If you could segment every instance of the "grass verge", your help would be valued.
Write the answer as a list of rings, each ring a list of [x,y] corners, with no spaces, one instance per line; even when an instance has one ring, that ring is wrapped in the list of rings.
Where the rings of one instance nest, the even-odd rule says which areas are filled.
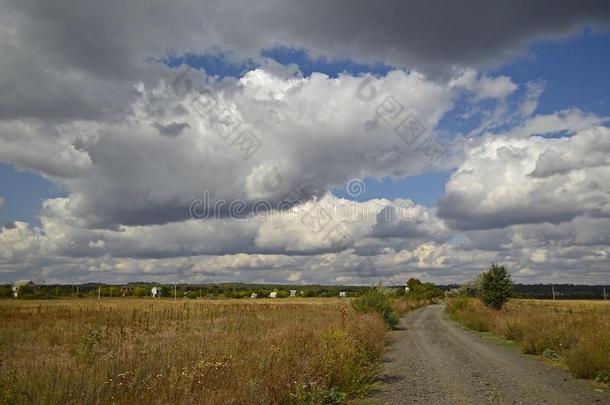
[[[610,383],[610,315],[610,304],[605,302],[573,301],[511,300],[500,312],[487,308],[475,299],[457,298],[448,300],[447,311],[452,317],[471,329],[481,332],[489,332],[517,343],[524,353],[540,355],[547,359],[564,364],[577,377],[595,380],[605,384]]]

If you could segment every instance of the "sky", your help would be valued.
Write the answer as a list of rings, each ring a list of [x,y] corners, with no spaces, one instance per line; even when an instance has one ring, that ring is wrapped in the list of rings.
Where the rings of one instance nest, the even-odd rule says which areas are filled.
[[[444,284],[469,281],[495,261],[507,265],[517,283],[610,283],[610,51],[610,7],[604,1],[470,2],[466,5],[445,1],[271,1],[181,1],[171,6],[159,1],[108,2],[64,0],[54,2],[1,0],[0,5],[0,245],[0,283],[26,278],[58,283],[151,281],[204,283],[231,282],[310,284],[402,284],[409,276]]]

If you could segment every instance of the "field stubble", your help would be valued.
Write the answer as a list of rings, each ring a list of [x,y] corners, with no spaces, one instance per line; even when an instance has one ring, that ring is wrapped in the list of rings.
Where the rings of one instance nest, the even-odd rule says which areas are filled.
[[[148,403],[305,403],[340,402],[343,397],[365,394],[378,370],[378,361],[383,350],[386,326],[377,314],[356,313],[346,300],[327,299],[323,300],[190,301],[110,300],[0,301],[0,400],[5,403],[125,403],[134,401]]]

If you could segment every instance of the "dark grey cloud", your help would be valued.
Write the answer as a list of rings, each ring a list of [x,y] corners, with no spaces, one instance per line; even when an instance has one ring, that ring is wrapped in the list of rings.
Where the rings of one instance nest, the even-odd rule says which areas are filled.
[[[304,48],[313,55],[336,59],[352,59],[367,63],[382,62],[399,67],[414,68],[435,74],[446,72],[455,66],[485,66],[496,64],[523,52],[532,40],[561,37],[573,33],[584,25],[606,26],[610,20],[610,4],[604,0],[564,1],[539,0],[499,1],[478,0],[464,3],[444,0],[416,1],[389,0],[380,2],[366,0],[258,1],[235,0],[231,1],[210,0],[201,2],[187,0],[169,3],[162,1],[110,1],[102,3],[91,0],[26,1],[6,0],[0,4],[0,23],[5,27],[0,33],[1,70],[0,87],[0,118],[30,117],[47,118],[91,118],[126,111],[126,102],[133,97],[133,83],[150,77],[151,64],[172,54],[219,52],[237,59],[259,58],[262,50],[278,46]]]
[[[543,222],[558,223],[570,220],[582,213],[582,208],[568,201],[564,202],[558,202],[553,200],[547,191],[541,191],[540,195],[527,201],[522,201],[506,207],[502,207],[502,201],[497,201],[497,207],[484,211],[477,211],[471,200],[457,194],[449,194],[440,198],[438,204],[440,216],[445,219],[450,227],[457,230],[468,230],[501,228],[516,224],[531,224]]]
[[[602,0],[568,1],[490,1],[480,0],[464,3],[436,0],[424,2],[390,0],[381,2],[340,0],[331,1],[261,0],[254,5],[248,0],[210,0],[202,2],[187,0],[170,3],[158,0],[110,1],[102,3],[91,0],[26,1],[6,0],[0,4],[0,54],[0,119],[30,118],[49,119],[94,119],[120,116],[129,112],[129,104],[137,95],[133,84],[157,80],[163,69],[157,62],[171,55],[216,52],[236,60],[259,59],[262,50],[280,46],[307,49],[314,57],[321,56],[331,59],[351,59],[366,63],[382,62],[398,67],[413,68],[434,74],[446,73],[454,67],[494,65],[525,51],[531,40],[566,36],[585,25],[606,26],[610,19],[610,4]]]
[[[326,57],[354,58],[366,62],[384,62],[405,67],[428,67],[436,69],[454,65],[469,66],[501,60],[518,52],[532,39],[553,38],[568,34],[585,24],[607,24],[610,20],[610,5],[604,0],[562,1],[543,0],[531,1],[474,0],[465,3],[443,0],[417,1],[386,0],[379,2],[366,0],[258,1],[255,5],[245,0],[224,1],[214,0],[199,2],[188,0],[170,3],[159,1],[106,2],[66,0],[50,2],[41,0],[15,1],[6,2],[21,18],[19,27],[27,42],[41,50],[55,50],[55,58],[104,77],[125,77],[141,57],[162,57],[171,52],[198,51],[214,49],[236,53],[238,57],[257,57],[262,49],[277,46],[303,47]]]
[[[167,124],[157,123],[159,122],[153,124],[157,129],[161,135],[173,137],[178,136],[186,129],[191,127],[189,124],[184,122],[178,123],[180,122],[172,122]]]
[[[610,20],[610,4],[602,0],[574,2],[569,0],[559,1],[546,0],[494,1],[484,0],[461,2],[440,0],[424,1],[353,1],[349,0],[331,1],[318,0],[306,2],[278,2],[269,17],[277,19],[270,30],[281,44],[283,39],[290,45],[303,46],[325,56],[356,57],[366,61],[383,61],[401,66],[415,67],[425,70],[442,71],[453,65],[470,66],[499,62],[524,50],[526,45],[534,39],[554,38],[573,32],[584,24],[607,24]]]

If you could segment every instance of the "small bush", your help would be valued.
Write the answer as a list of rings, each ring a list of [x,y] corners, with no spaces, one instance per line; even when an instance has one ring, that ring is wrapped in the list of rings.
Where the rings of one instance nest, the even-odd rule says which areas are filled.
[[[392,303],[392,298],[384,293],[384,289],[380,287],[371,289],[366,293],[353,300],[352,303],[353,307],[358,311],[367,313],[370,312],[377,312],[382,318],[387,325],[393,328],[398,324],[399,319],[398,315],[394,309]]]
[[[508,271],[504,266],[493,263],[487,272],[483,273],[481,280],[481,298],[484,304],[489,307],[497,310],[501,309],[508,299],[512,291],[512,282]]]
[[[446,293],[446,296],[450,298],[465,297],[480,297],[481,293],[482,273],[475,280],[467,282],[462,284],[457,288],[452,289]]]

